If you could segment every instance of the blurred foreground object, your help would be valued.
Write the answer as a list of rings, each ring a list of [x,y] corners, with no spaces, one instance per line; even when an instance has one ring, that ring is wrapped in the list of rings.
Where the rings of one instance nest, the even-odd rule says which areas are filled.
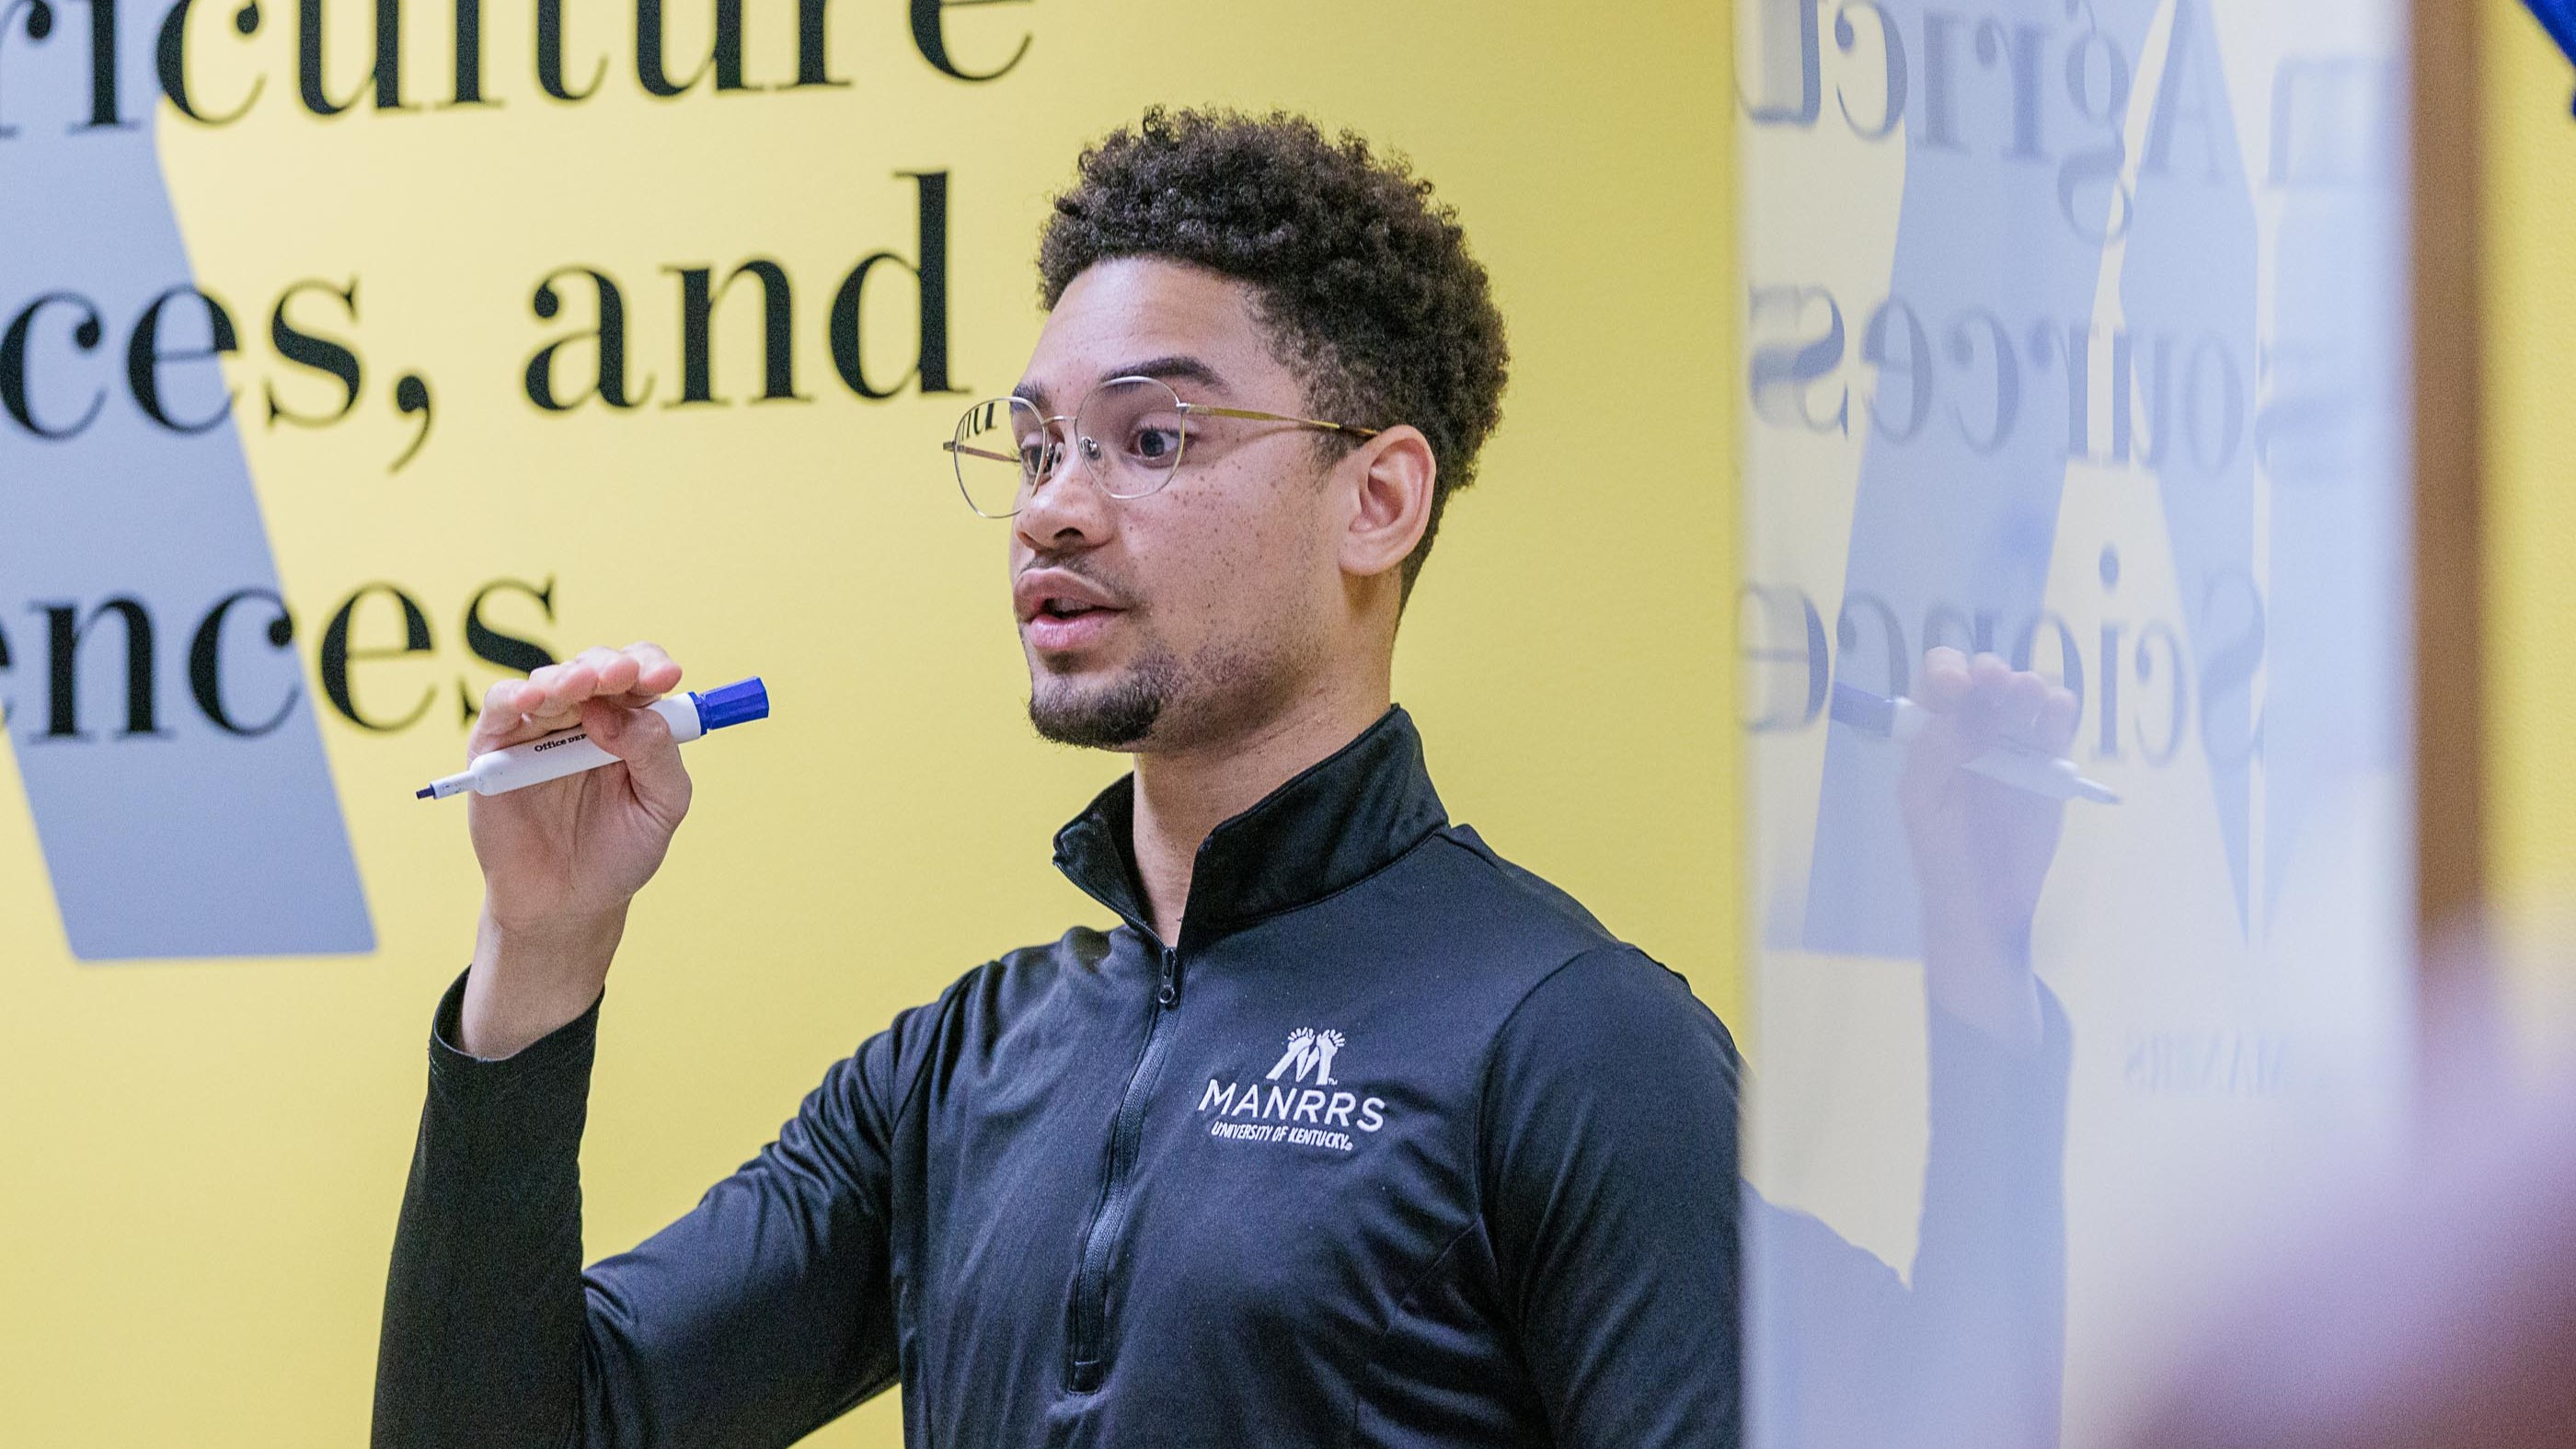
[[[2434,1449],[2497,1449],[2576,1444],[2576,1074],[2563,1069],[2544,1092],[2517,1092],[2507,1083],[2503,1034],[2483,1008],[2427,1064],[2424,1115],[2416,1148],[2371,1191],[2345,1194],[2276,1258],[2282,1268],[2247,1282],[2127,1442],[2139,1449]]]

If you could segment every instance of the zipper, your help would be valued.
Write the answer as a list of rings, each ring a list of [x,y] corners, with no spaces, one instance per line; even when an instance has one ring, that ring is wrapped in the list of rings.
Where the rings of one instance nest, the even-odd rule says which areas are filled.
[[[1141,1137],[1142,1119],[1169,1040],[1163,1025],[1181,1001],[1181,957],[1177,946],[1162,949],[1159,981],[1149,1019],[1145,1042],[1113,1122],[1101,1196],[1086,1234],[1075,1289],[1069,1339],[1068,1385],[1076,1393],[1096,1390],[1105,1376],[1106,1300],[1109,1259],[1122,1235],[1130,1206],[1132,1175]]]

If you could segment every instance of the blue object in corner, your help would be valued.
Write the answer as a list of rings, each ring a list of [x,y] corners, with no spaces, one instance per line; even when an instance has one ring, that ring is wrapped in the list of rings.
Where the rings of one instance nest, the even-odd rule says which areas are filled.
[[[2531,12],[2572,63],[2576,63],[2576,0],[2524,0]]]

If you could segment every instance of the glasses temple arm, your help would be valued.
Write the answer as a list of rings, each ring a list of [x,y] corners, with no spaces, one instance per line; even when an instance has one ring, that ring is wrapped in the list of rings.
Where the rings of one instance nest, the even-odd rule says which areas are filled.
[[[1226,408],[1203,404],[1183,402],[1179,406],[1186,413],[1250,420],[1288,423],[1310,428],[1347,433],[1362,437],[1375,437],[1379,430],[1359,427],[1324,420],[1304,418],[1258,411]]]

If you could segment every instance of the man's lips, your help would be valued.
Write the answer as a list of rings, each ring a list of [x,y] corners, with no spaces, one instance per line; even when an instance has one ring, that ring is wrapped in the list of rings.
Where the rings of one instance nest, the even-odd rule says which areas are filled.
[[[1115,595],[1084,577],[1059,569],[1038,569],[1020,575],[1014,583],[1014,604],[1024,638],[1035,649],[1051,652],[1081,648],[1097,641],[1124,609]]]
[[[1124,607],[1119,596],[1082,576],[1063,569],[1029,569],[1014,580],[1013,594],[1016,616],[1023,625],[1042,616],[1065,617],[1092,610],[1116,612]]]
[[[1087,609],[1070,615],[1039,614],[1021,625],[1022,636],[1030,646],[1041,652],[1053,653],[1082,649],[1097,643],[1124,611],[1113,609]]]

